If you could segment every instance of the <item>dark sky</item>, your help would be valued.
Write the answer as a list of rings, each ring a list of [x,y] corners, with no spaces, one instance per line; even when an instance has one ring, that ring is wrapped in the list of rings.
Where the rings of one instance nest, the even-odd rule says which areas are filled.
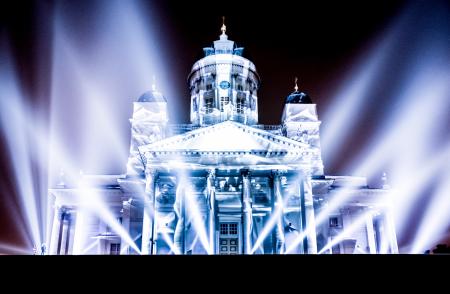
[[[367,1],[362,2],[334,1],[269,1],[263,4],[244,1],[183,1],[183,5],[175,1],[162,1],[159,5],[162,12],[161,23],[166,40],[176,49],[170,53],[175,58],[173,65],[177,73],[176,82],[181,85],[182,91],[188,94],[184,81],[194,61],[202,57],[201,47],[209,46],[220,35],[221,17],[225,15],[229,38],[245,48],[244,55],[254,62],[262,79],[262,85],[259,92],[260,122],[268,124],[279,124],[283,105],[282,101],[292,90],[294,77],[299,75],[301,88],[308,92],[320,106],[331,94],[336,77],[340,76],[348,63],[361,51],[398,11],[403,1]],[[188,120],[188,111],[178,119]],[[187,110],[189,99],[186,99],[183,108]]]
[[[374,43],[412,1],[210,1],[144,1],[143,13],[148,12],[149,18],[142,20],[149,25],[158,24],[155,38],[166,49],[165,56],[170,57],[162,63],[170,69],[172,92],[179,93],[179,97],[168,97],[169,103],[175,101],[179,115],[170,119],[175,123],[187,123],[189,119],[189,100],[186,79],[191,67],[196,60],[202,57],[202,48],[211,45],[219,36],[222,16],[226,17],[227,33],[229,38],[245,48],[244,56],[253,61],[263,81],[258,93],[260,124],[279,124],[285,97],[293,90],[293,77],[298,76],[300,80],[300,89],[308,93],[318,106],[319,117],[326,112],[344,76],[348,75],[353,65]],[[109,1],[42,1],[3,1],[0,7],[0,42],[7,40],[12,51],[23,90],[33,107],[46,110],[49,106],[50,78],[52,59],[52,26],[57,5],[66,9],[72,17],[70,30],[81,33],[77,37],[84,38],[83,34],[95,29],[88,26],[95,24],[95,15],[103,12],[97,9]],[[393,73],[403,73],[408,70],[399,68],[409,61],[405,59],[392,65],[395,69],[385,75],[373,89],[373,94],[365,109],[365,118],[355,127],[353,136],[349,138],[348,147],[343,149],[325,164],[326,173],[337,174],[344,172],[344,163],[351,159],[357,148],[366,144],[370,138],[367,134],[376,129],[386,108],[390,105],[387,93],[394,88],[398,75]],[[11,202],[18,206],[12,181],[8,175],[12,173],[8,156],[2,151],[0,155],[1,187],[2,199],[9,199],[0,203],[0,239],[13,243],[21,242],[10,225],[16,215],[6,213]],[[436,4],[446,8],[445,1],[416,1],[416,9],[425,11]],[[128,109],[121,125],[125,133],[123,140],[128,143],[129,129],[127,118],[131,113]],[[400,45],[406,47],[407,41],[413,39],[413,33],[409,32]],[[0,150],[4,149],[6,139],[0,138]],[[410,54],[408,50],[399,50],[398,56]]]

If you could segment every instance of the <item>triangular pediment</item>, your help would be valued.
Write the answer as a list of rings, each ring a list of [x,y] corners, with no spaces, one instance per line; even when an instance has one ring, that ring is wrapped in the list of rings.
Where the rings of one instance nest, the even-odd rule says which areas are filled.
[[[231,121],[227,121],[210,126],[198,129],[179,135],[173,136],[151,144],[139,147],[140,152],[144,154],[148,152],[190,152],[194,151],[201,152],[266,152],[299,153],[305,151],[308,147],[308,145],[256,128]]]

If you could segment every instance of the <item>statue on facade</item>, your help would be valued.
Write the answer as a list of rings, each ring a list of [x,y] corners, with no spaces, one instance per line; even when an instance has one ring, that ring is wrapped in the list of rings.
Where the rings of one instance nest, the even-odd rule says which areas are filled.
[[[290,222],[286,225],[285,225],[284,229],[285,233],[294,232],[292,231],[296,231],[298,230],[293,227],[291,222]]]

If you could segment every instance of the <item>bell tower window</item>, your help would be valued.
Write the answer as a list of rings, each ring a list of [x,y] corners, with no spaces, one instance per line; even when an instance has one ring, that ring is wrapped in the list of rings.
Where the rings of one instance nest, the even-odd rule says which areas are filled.
[[[220,108],[221,112],[224,112],[224,106],[229,104],[229,97],[221,97],[220,100]]]
[[[245,102],[246,98],[244,93],[238,93],[236,98],[236,110],[238,114],[244,114],[244,112]]]
[[[213,112],[214,100],[214,91],[209,91],[204,94],[205,110],[205,112],[208,114]]]

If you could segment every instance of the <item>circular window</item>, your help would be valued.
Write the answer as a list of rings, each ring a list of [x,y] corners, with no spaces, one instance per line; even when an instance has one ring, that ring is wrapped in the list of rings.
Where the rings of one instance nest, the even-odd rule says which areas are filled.
[[[231,88],[230,87],[230,83],[227,81],[221,81],[220,84],[220,88],[225,89]]]

